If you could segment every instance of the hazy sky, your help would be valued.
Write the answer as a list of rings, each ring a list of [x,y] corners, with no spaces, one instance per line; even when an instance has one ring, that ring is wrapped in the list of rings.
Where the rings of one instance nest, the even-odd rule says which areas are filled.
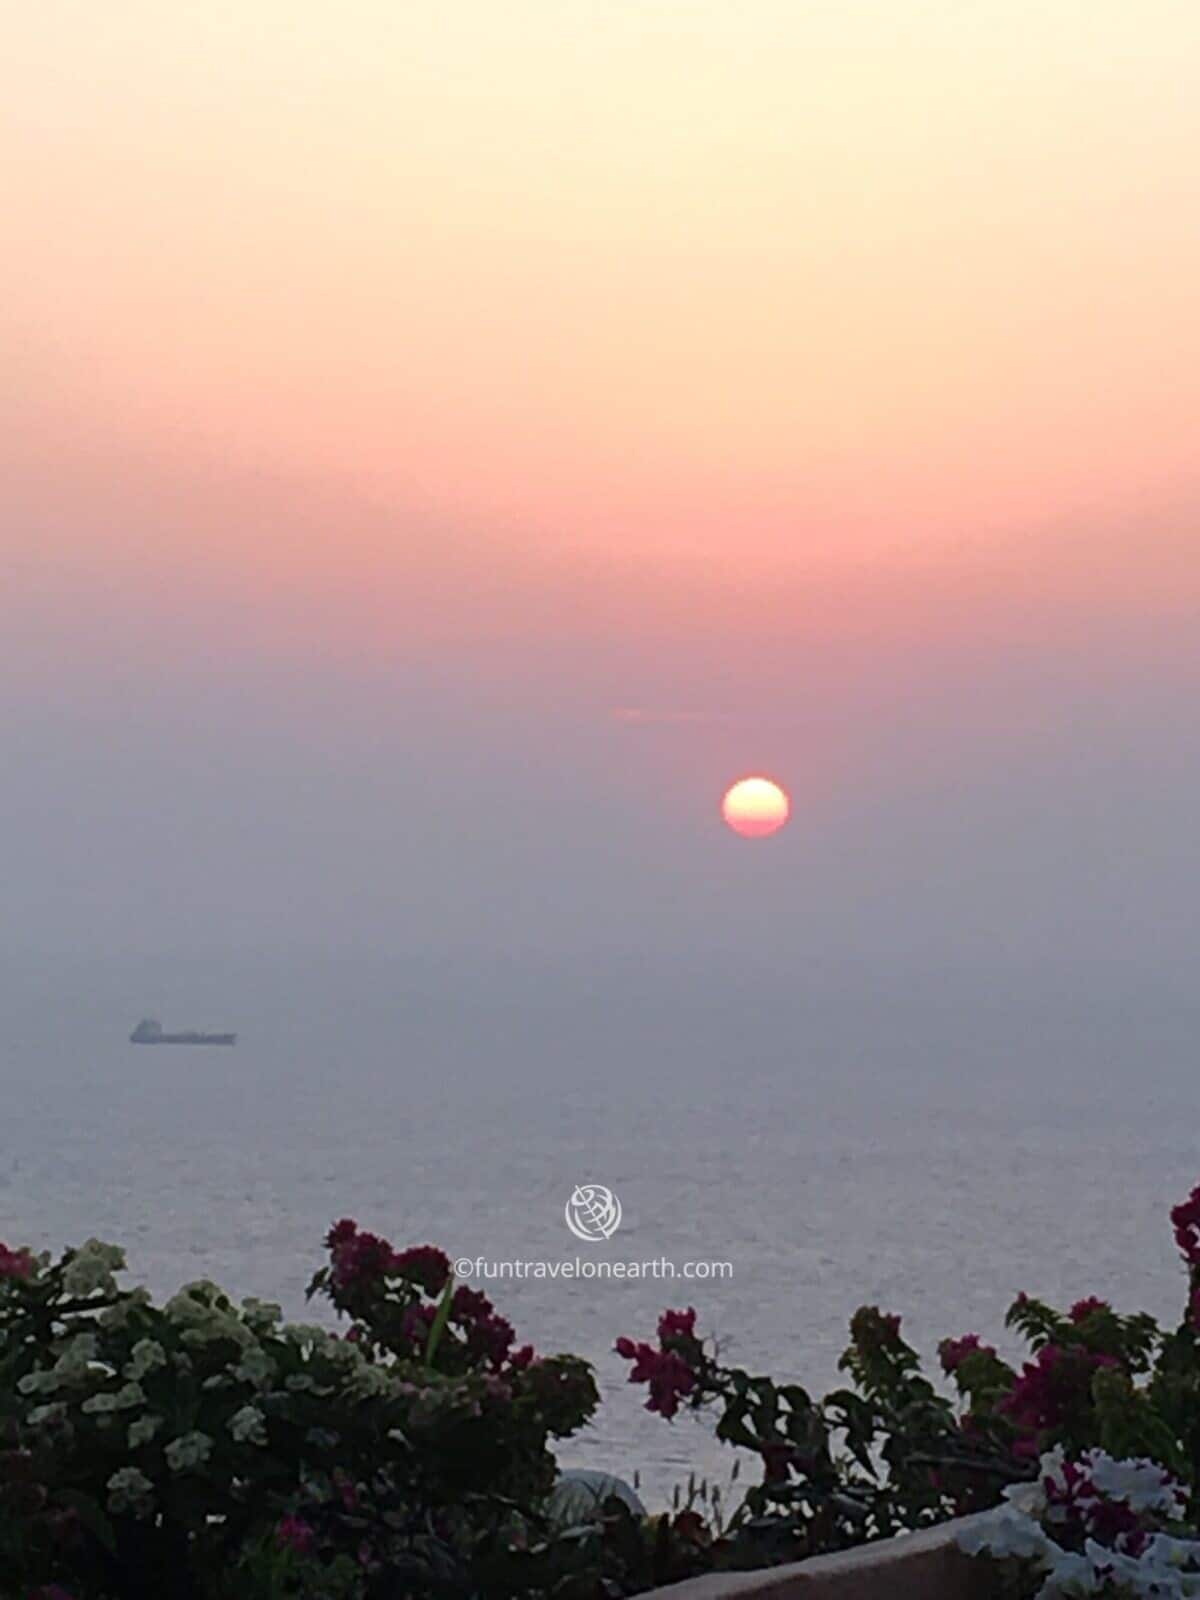
[[[1200,14],[1192,0],[455,0],[241,0],[41,0],[5,16],[0,77],[6,201],[0,212],[3,947],[47,952],[504,951],[532,959],[611,952],[801,960],[818,950],[938,960],[1131,960],[1187,971],[1199,934],[1200,641]],[[718,822],[723,785],[760,768],[789,786],[794,821],[775,841],[739,843]]]

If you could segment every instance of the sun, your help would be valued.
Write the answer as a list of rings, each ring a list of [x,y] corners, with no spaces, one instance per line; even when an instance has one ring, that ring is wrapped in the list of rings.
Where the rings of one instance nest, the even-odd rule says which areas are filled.
[[[787,793],[780,785],[765,777],[755,775],[740,779],[730,786],[723,798],[721,808],[723,820],[736,833],[747,838],[761,838],[775,833],[785,825],[790,815],[790,802]]]

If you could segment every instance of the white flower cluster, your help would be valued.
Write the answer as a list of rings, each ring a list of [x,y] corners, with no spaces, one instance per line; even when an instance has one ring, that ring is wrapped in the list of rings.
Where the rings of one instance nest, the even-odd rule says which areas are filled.
[[[138,1341],[133,1345],[130,1359],[123,1368],[124,1375],[131,1380],[139,1380],[155,1369],[167,1366],[167,1357],[162,1345],[155,1340],[146,1338]]]
[[[1106,1498],[1123,1501],[1138,1515],[1154,1514],[1169,1520],[1178,1520],[1187,1508],[1181,1485],[1149,1458],[1117,1461],[1096,1448],[1080,1457],[1080,1462],[1087,1470],[1092,1483]]]
[[[137,1407],[145,1403],[146,1397],[141,1387],[137,1382],[132,1381],[125,1384],[116,1392],[102,1391],[91,1395],[83,1400],[80,1408],[82,1412],[90,1414],[104,1414]]]
[[[63,1273],[63,1286],[65,1293],[74,1298],[86,1298],[99,1291],[109,1295],[117,1293],[117,1288],[114,1273],[124,1269],[126,1264],[124,1252],[120,1248],[92,1238],[74,1252]]]
[[[128,1512],[144,1517],[153,1507],[154,1493],[152,1481],[136,1468],[127,1467],[115,1471],[107,1481],[108,1497],[108,1509],[115,1514]]]
[[[268,1353],[257,1344],[244,1352],[238,1363],[232,1370],[232,1375],[236,1380],[247,1383],[258,1389],[266,1388],[276,1373],[276,1363]]]
[[[282,1307],[276,1302],[263,1301],[254,1297],[248,1297],[242,1300],[242,1316],[245,1323],[256,1333],[261,1335],[270,1333],[282,1319]]]
[[[227,1426],[232,1438],[239,1443],[250,1443],[264,1447],[268,1441],[265,1414],[257,1407],[249,1404],[242,1407],[229,1418]]]
[[[127,1434],[129,1448],[134,1449],[153,1440],[163,1422],[163,1417],[151,1413],[147,1413],[130,1424]]]
[[[86,1330],[63,1335],[39,1349],[43,1365],[21,1377],[16,1387],[29,1402],[28,1424],[49,1430],[84,1426],[106,1430],[105,1450],[110,1454],[120,1434],[140,1465],[123,1467],[107,1478],[108,1507],[112,1514],[150,1516],[156,1512],[156,1488],[163,1462],[171,1475],[202,1473],[233,1450],[269,1448],[269,1416],[292,1417],[292,1396],[338,1397],[348,1403],[421,1398],[388,1364],[374,1364],[358,1345],[317,1324],[286,1324],[277,1304],[249,1299],[238,1306],[209,1280],[187,1284],[158,1311],[144,1288],[117,1295],[113,1274],[125,1266],[122,1251],[93,1239],[71,1254],[62,1271],[68,1296],[88,1303],[71,1309],[84,1317]],[[153,1409],[159,1392],[190,1373],[202,1400],[193,1431],[181,1433]],[[321,1435],[322,1447],[337,1435]],[[104,1306],[101,1295],[116,1299]]]
[[[167,1444],[164,1451],[165,1461],[172,1472],[183,1472],[204,1464],[212,1453],[212,1439],[204,1432],[194,1431],[178,1437]]]
[[[34,1371],[24,1375],[17,1383],[17,1391],[23,1395],[46,1393],[82,1386],[92,1381],[98,1348],[96,1336],[88,1331],[71,1336],[58,1350],[53,1367]]]
[[[116,1304],[107,1307],[98,1314],[97,1323],[105,1329],[115,1330],[124,1328],[137,1311],[151,1304],[151,1295],[146,1288],[139,1286],[122,1295]]]
[[[63,1402],[55,1402],[32,1408],[28,1413],[26,1419],[27,1424],[34,1427],[41,1426],[56,1426],[66,1421],[68,1413],[68,1407]]]
[[[180,1342],[197,1347],[224,1340],[245,1348],[255,1343],[254,1334],[218,1286],[207,1280],[201,1280],[185,1286],[163,1307],[167,1318],[180,1329]]]
[[[1037,1483],[1017,1486],[1005,1491],[1007,1504],[971,1520],[959,1535],[958,1544],[967,1554],[1031,1561],[1042,1580],[1035,1600],[1073,1600],[1077,1597],[1118,1594],[1150,1600],[1200,1600],[1200,1541],[1178,1539],[1163,1533],[1152,1533],[1138,1556],[1128,1555],[1086,1538],[1082,1554],[1061,1547],[1042,1524],[1065,1520],[1065,1513],[1055,1497],[1046,1493],[1047,1482],[1064,1495],[1069,1489],[1062,1448],[1042,1457]],[[1180,1487],[1160,1466],[1149,1460],[1117,1460],[1095,1449],[1077,1459],[1093,1486],[1109,1500],[1122,1502],[1135,1514],[1171,1519],[1183,1513]]]

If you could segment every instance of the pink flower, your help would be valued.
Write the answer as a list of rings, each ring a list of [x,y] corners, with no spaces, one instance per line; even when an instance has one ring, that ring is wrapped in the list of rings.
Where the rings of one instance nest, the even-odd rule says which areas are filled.
[[[1119,1366],[1115,1356],[1094,1353],[1076,1346],[1068,1348],[1048,1344],[1041,1349],[1033,1362],[1026,1363],[1011,1392],[1000,1405],[1021,1431],[1034,1436],[1044,1431],[1056,1428],[1090,1404],[1092,1379],[1098,1368]]]
[[[1200,1267],[1200,1186],[1196,1186],[1186,1200],[1173,1208],[1170,1217],[1174,1230],[1177,1245],[1189,1266]]]
[[[458,1321],[486,1316],[494,1310],[493,1305],[489,1298],[483,1291],[475,1290],[464,1284],[457,1287],[452,1298],[452,1311]]]
[[[695,1336],[696,1310],[689,1307],[686,1311],[668,1310],[664,1312],[658,1323],[658,1335],[661,1343],[665,1344],[668,1340],[686,1338],[692,1340]]]
[[[403,1335],[416,1350],[424,1350],[436,1313],[436,1307],[429,1305],[413,1305],[406,1309],[401,1319],[401,1330]]]
[[[281,1519],[276,1528],[276,1540],[281,1546],[292,1549],[299,1554],[306,1554],[312,1549],[315,1537],[314,1530],[304,1519],[289,1513]]]
[[[411,1247],[393,1255],[390,1265],[391,1272],[416,1284],[434,1297],[442,1292],[450,1274],[450,1261],[443,1251],[429,1244]]]
[[[34,1268],[34,1259],[28,1250],[23,1248],[12,1250],[0,1242],[0,1278],[27,1279],[31,1276]]]
[[[975,1353],[980,1353],[992,1356],[997,1355],[994,1347],[982,1343],[978,1334],[970,1333],[958,1339],[945,1339],[937,1347],[943,1371],[948,1375],[953,1374],[967,1357]]]
[[[1109,1303],[1094,1296],[1089,1296],[1075,1303],[1070,1310],[1070,1319],[1075,1324],[1079,1324],[1088,1318],[1093,1312],[1111,1310]]]
[[[877,1306],[862,1306],[851,1317],[850,1329],[852,1341],[866,1351],[877,1351],[900,1342],[901,1317],[897,1314],[881,1312]]]
[[[325,1239],[331,1255],[331,1275],[334,1286],[341,1290],[354,1289],[382,1278],[390,1268],[395,1253],[386,1241],[371,1233],[359,1230],[354,1222],[344,1218],[330,1230]]]
[[[1052,1475],[1044,1477],[1042,1485],[1048,1506],[1054,1508],[1056,1522],[1071,1528],[1073,1545],[1089,1538],[1108,1548],[1136,1557],[1143,1552],[1150,1538],[1138,1515],[1126,1501],[1111,1498],[1098,1488],[1091,1475],[1090,1465],[1086,1458],[1082,1461],[1064,1461],[1059,1469],[1061,1482]]]
[[[510,1355],[509,1360],[509,1367],[516,1371],[524,1370],[535,1361],[535,1348],[530,1344],[525,1344]]]
[[[468,1352],[485,1360],[495,1369],[502,1365],[515,1339],[515,1332],[507,1320],[496,1313],[490,1299],[483,1293],[462,1285],[456,1289],[451,1304],[451,1320],[464,1331]]]
[[[657,1350],[647,1343],[622,1339],[617,1341],[617,1353],[635,1362],[629,1374],[629,1382],[648,1384],[649,1392],[646,1409],[670,1418],[678,1412],[680,1399],[692,1392],[697,1381],[694,1372],[677,1352]]]

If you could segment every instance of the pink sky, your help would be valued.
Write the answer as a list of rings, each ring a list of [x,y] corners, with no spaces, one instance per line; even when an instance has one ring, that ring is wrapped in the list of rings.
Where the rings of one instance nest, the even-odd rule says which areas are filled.
[[[707,819],[726,775],[798,767],[824,806],[855,783],[908,783],[889,732],[902,705],[943,715],[941,752],[1009,751],[1118,705],[1191,706],[1197,676],[1200,206],[1200,30],[1193,0],[837,0],[462,0],[451,7],[265,0],[225,8],[183,0],[44,0],[10,19],[0,71],[0,118],[15,161],[0,225],[5,386],[0,398],[10,698],[28,715],[101,701],[119,722],[125,696],[169,692],[176,726],[228,682],[228,718],[303,726],[306,708],[410,737],[427,712],[435,759],[475,771],[501,717],[513,726],[505,759],[543,769],[555,745],[537,727],[577,727],[577,788],[607,784],[627,803],[648,783]]]
[[[262,1],[232,9],[123,0],[105,8],[47,0],[8,27],[3,115],[22,155],[0,233],[11,362],[39,412],[34,431],[68,477],[75,455],[114,444],[209,472],[222,457],[307,481],[317,478],[406,512],[418,507],[484,528],[501,554],[597,551],[675,560],[732,577],[779,562],[834,566],[988,536],[1003,541],[1100,508],[1128,509],[1191,489],[1199,417],[1200,116],[1194,91],[1200,41],[1194,8],[1177,0],[960,4],[620,3],[467,0],[452,9]]]

